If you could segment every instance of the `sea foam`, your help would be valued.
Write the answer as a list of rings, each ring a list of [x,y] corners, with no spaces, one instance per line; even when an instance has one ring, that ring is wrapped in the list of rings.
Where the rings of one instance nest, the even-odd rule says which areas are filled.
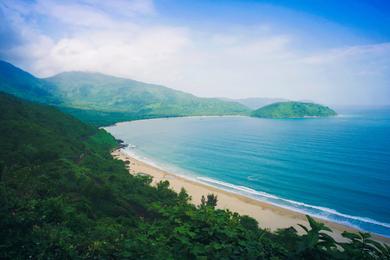
[[[253,189],[247,187],[235,185],[221,181],[206,177],[198,177],[197,179],[201,182],[212,186],[242,195],[255,199],[269,203],[273,205],[292,210],[297,212],[311,215],[317,217],[321,219],[328,220],[339,223],[348,225],[349,226],[362,229],[360,225],[355,222],[360,222],[384,227],[385,228],[390,228],[390,223],[386,223],[374,220],[370,218],[345,214],[329,208],[317,206],[282,198],[265,192],[257,191]]]
[[[388,132],[390,125],[389,111],[385,110],[381,113],[369,111],[362,113],[344,113],[340,111],[341,116],[318,120],[263,120],[244,117],[208,118],[185,118],[165,120],[147,120],[121,124],[106,128],[117,138],[136,145],[136,149],[128,149],[129,154],[142,161],[182,177],[295,211],[390,237],[390,195],[388,187],[390,176],[388,172],[390,165],[390,139]]]
[[[264,202],[300,213],[307,214],[320,219],[327,220],[359,229],[364,230],[360,224],[360,223],[364,223],[372,225],[381,226],[385,228],[390,228],[390,223],[381,222],[370,218],[345,214],[330,208],[312,205],[276,196],[262,191],[258,191],[248,187],[236,185],[207,177],[199,177],[194,173],[180,174],[177,169],[172,172],[181,177],[217,188]],[[172,167],[160,164],[144,156],[137,154],[134,149],[125,148],[123,151],[136,159],[163,170],[172,170]]]

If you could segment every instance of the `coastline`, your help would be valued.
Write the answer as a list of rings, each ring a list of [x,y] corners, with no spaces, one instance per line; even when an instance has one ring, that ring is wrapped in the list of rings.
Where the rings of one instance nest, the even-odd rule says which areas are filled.
[[[164,180],[169,181],[171,190],[172,189],[178,193],[183,187],[191,197],[191,202],[196,205],[200,204],[201,196],[212,193],[218,196],[218,201],[217,208],[224,209],[228,209],[241,215],[247,215],[257,220],[261,227],[274,231],[280,228],[287,228],[292,226],[297,230],[299,234],[303,234],[303,230],[297,224],[308,225],[305,214],[284,208],[265,202],[257,200],[238,194],[220,189],[176,175],[139,160],[129,155],[121,149],[117,149],[112,152],[112,156],[117,159],[127,162],[129,173],[133,175],[138,174],[144,174],[153,177],[152,185]],[[333,230],[333,233],[328,233],[337,241],[342,242],[347,240],[341,236],[342,231],[359,232],[360,230],[341,224],[313,217],[317,220],[324,223]],[[390,244],[390,238],[371,233],[373,239],[383,243]]]
[[[120,121],[106,126],[102,126],[98,128],[104,129],[117,126],[119,125],[137,121],[157,120],[166,120],[180,118],[208,118],[231,117],[251,117],[250,115],[246,115],[242,114],[244,115],[203,115],[183,116],[176,116],[164,117],[146,118],[136,119],[125,121]]]

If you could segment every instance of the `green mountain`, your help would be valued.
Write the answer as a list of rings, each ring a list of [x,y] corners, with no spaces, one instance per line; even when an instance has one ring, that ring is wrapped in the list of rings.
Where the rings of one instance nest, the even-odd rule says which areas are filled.
[[[135,117],[158,117],[181,116],[206,115],[224,115],[229,114],[234,115],[247,113],[248,109],[238,103],[221,101],[221,100],[210,98],[200,98],[184,92],[178,91],[162,86],[152,84],[148,84],[132,80],[109,76],[97,73],[75,72],[66,72],[44,80],[53,88],[48,89],[63,101],[65,106],[79,109],[109,112],[118,112],[127,113]]]
[[[19,97],[38,102],[56,104],[61,102],[52,94],[48,92],[45,88],[45,82],[22,70],[16,67],[9,63],[0,60],[0,91],[12,94]]]
[[[98,125],[106,125],[121,121],[148,118],[165,117],[211,115],[230,115],[249,114],[249,109],[239,103],[219,100],[215,98],[202,98],[183,92],[171,89],[166,87],[97,73],[77,72],[62,73],[50,78],[40,79],[8,63],[0,61],[0,90],[30,100],[58,106],[65,112],[69,113],[84,121]]]
[[[252,112],[252,116],[256,117],[267,118],[294,118],[315,117],[322,117],[335,116],[336,112],[328,107],[317,104],[312,103],[296,102],[280,102],[272,104],[260,108]]]
[[[169,181],[161,182],[154,188],[149,177],[129,175],[124,163],[111,157],[110,150],[116,147],[116,140],[106,132],[86,124],[52,107],[31,103],[0,92],[0,259],[192,259],[389,259],[389,249],[369,239],[369,233],[355,234],[345,232],[344,237],[353,242],[337,244],[324,231],[329,228],[308,217],[310,228],[304,227],[306,234],[299,236],[294,228],[282,229],[275,233],[259,228],[257,222],[252,218],[216,208],[217,198],[209,194],[202,204],[197,206],[189,203],[190,198],[184,190],[177,194],[169,188]]]
[[[59,74],[50,78],[40,79],[4,61],[0,61],[0,90],[29,100],[57,106],[61,110],[85,122],[100,126],[124,121],[151,118],[210,115],[249,115],[251,110],[258,104],[264,105],[281,100],[273,99],[254,98],[235,100],[212,98],[201,98],[184,92],[171,89],[163,86],[110,76],[98,73],[78,72],[68,72]],[[334,111],[327,107],[311,103],[299,102],[279,102],[261,108],[252,112],[251,116],[270,118],[295,118],[313,116],[328,116],[335,115]]]

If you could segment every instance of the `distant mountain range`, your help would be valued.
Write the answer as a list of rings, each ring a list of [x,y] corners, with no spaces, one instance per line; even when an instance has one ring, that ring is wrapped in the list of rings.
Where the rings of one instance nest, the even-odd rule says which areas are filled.
[[[0,90],[18,97],[32,101],[56,106],[61,110],[76,117],[85,122],[100,126],[107,125],[122,121],[153,118],[189,116],[234,115],[251,115],[265,117],[283,117],[320,116],[326,112],[320,105],[297,102],[292,106],[288,100],[276,98],[251,98],[239,99],[217,98],[203,98],[187,93],[159,85],[145,83],[138,81],[106,75],[100,73],[82,72],[66,72],[47,78],[38,78],[4,61],[0,61]],[[270,110],[266,107],[275,103],[282,104]],[[263,114],[264,110],[268,116]],[[264,107],[268,109],[258,109]],[[318,111],[318,116],[314,111]]]
[[[251,98],[234,99],[226,98],[220,98],[221,100],[233,102],[237,102],[249,108],[250,109],[257,109],[270,104],[280,102],[285,102],[289,101],[288,99],[276,98],[266,98],[258,97],[255,97]]]
[[[98,73],[80,72],[65,72],[49,78],[40,79],[4,61],[0,61],[0,90],[28,100],[57,106],[61,109],[85,121],[98,125],[105,125],[127,120],[146,118],[207,115],[246,115],[250,113],[250,109],[240,103],[231,101],[225,101],[215,98],[201,98],[184,92],[171,89],[163,86],[145,83],[133,80],[110,76]]]

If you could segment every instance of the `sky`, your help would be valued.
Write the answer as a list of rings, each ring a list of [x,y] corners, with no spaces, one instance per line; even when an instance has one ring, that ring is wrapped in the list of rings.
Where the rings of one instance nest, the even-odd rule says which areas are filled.
[[[273,97],[297,100],[308,100],[329,105],[390,105],[390,1],[364,0],[284,0],[257,1],[219,0],[113,0],[107,1],[85,0],[0,0],[0,58],[26,70],[39,77],[48,77],[64,71],[93,71],[163,85],[204,97],[224,97],[235,98],[258,97]]]

